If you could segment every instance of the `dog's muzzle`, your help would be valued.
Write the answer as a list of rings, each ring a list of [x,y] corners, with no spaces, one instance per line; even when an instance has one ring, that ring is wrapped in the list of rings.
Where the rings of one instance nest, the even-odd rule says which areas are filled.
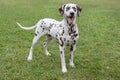
[[[67,20],[68,24],[73,24],[74,20],[75,20],[75,16],[73,12],[72,13],[71,11],[70,16],[67,16]]]

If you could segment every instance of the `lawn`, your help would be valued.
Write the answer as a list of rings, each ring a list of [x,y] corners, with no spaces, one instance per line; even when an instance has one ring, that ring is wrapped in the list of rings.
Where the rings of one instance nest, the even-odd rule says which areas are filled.
[[[120,0],[66,0],[0,0],[0,80],[120,80]],[[62,20],[60,13],[59,14],[58,9],[61,5],[67,3],[71,3],[69,2],[75,3],[81,6],[82,7],[82,11],[80,16],[77,20],[79,31],[80,38],[77,44],[77,45],[74,58],[75,62],[75,68],[71,68],[69,65],[69,47],[67,47],[65,51],[66,55],[66,60],[68,71],[67,73],[63,74],[61,71],[61,65],[58,45],[54,40],[50,43],[49,47],[49,51],[52,55],[49,57],[45,56],[43,48],[43,43],[46,37],[42,37],[39,41],[34,50],[33,56],[33,60],[31,61],[27,61],[27,57],[29,53],[29,49],[31,45],[34,34],[34,30],[26,31],[19,28],[16,24],[16,22],[20,22],[22,24],[26,26],[30,26],[34,25],[37,21],[43,18],[48,17],[53,18],[57,20]]]

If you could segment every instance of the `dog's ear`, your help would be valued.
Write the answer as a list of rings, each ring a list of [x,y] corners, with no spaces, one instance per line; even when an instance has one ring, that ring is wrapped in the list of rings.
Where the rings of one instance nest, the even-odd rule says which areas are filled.
[[[77,10],[77,14],[79,18],[80,13],[82,10],[82,8],[77,5],[76,4]]]
[[[60,14],[63,16],[64,12],[64,9],[66,5],[65,3],[64,5],[62,5],[59,9]]]

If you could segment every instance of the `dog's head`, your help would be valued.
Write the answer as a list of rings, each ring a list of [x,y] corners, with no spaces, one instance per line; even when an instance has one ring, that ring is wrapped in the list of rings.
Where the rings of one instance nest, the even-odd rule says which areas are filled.
[[[63,4],[65,5],[61,5],[63,6],[59,8],[59,10],[62,16],[67,20],[68,24],[73,24],[73,23],[75,20],[76,16],[79,16],[81,11],[82,11],[82,8],[78,6],[75,4]]]

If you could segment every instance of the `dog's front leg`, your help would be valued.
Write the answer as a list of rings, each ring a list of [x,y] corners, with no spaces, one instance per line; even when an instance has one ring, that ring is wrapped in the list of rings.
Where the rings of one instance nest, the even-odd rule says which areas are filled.
[[[74,53],[76,46],[77,45],[71,45],[70,50],[70,65],[71,67],[75,67],[73,59],[74,57]]]
[[[62,72],[65,73],[67,72],[65,59],[64,52],[64,50],[65,46],[61,46],[60,44],[59,49],[60,47],[60,52],[61,62],[62,68]]]

